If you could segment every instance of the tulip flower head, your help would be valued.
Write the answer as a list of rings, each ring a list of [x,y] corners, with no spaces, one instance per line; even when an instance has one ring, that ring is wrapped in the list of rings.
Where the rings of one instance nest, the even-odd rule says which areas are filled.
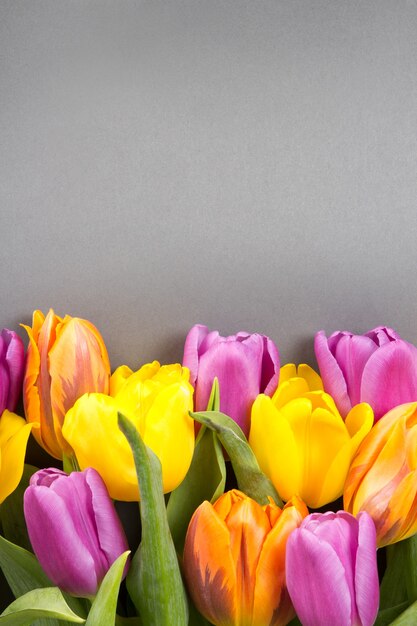
[[[285,586],[285,552],[288,536],[301,522],[308,512],[305,505],[296,497],[281,510],[273,502],[264,508],[240,491],[232,490],[219,498],[213,506],[207,501],[198,507],[190,522],[185,542],[184,555],[184,570],[190,593],[197,608],[209,621],[218,626],[284,626],[295,616]]]
[[[150,447],[161,461],[164,492],[173,491],[184,478],[190,465],[194,450],[194,425],[188,411],[192,410],[193,387],[188,383],[189,371],[178,364],[162,366],[156,360],[134,372],[124,365],[117,369],[110,379],[111,396],[96,393],[83,395],[66,414],[63,430],[63,435],[72,447],[81,468],[94,467],[101,475],[112,498],[125,501],[138,501],[139,493],[136,472],[130,446],[118,426],[117,413],[121,412],[134,423],[146,445]]]
[[[375,528],[371,518],[365,513],[360,513],[357,518],[343,511],[336,512],[314,513],[305,518],[299,527],[292,533],[287,542],[286,573],[288,590],[295,609],[303,626],[372,626],[376,618],[379,604],[379,587],[376,556],[376,541]]]
[[[373,419],[372,409],[365,403],[356,406],[343,421],[332,398],[319,389],[319,378],[311,368],[304,366],[296,377],[284,379],[271,399],[261,393],[253,403],[251,427],[249,442],[264,473],[270,478],[281,497],[286,501],[296,494],[310,507],[319,508],[341,496],[351,460],[361,442],[372,427]],[[311,387],[318,389],[310,392]]]
[[[190,381],[195,387],[195,411],[206,410],[214,378],[218,378],[220,393],[220,410],[235,420],[247,436],[249,430],[251,405],[259,393],[270,395],[275,391],[278,383],[279,365],[279,354],[276,345],[267,336],[240,332],[235,335],[224,337],[202,325],[195,325],[188,333],[184,348],[183,365],[189,368],[191,373]]]
[[[23,418],[5,409],[0,420],[0,503],[4,501],[17,487],[23,474],[26,449],[29,436],[32,428],[32,424],[28,424]]]
[[[87,392],[97,392],[108,393],[109,388],[110,366],[106,348],[102,338],[97,329],[88,321],[68,316],[60,319],[51,309],[46,317],[39,311],[34,311],[32,328],[25,326],[30,339],[24,381],[24,400],[25,412],[28,422],[40,422],[40,427],[34,429],[33,433],[37,441],[50,454],[59,460],[63,453],[72,455],[72,450],[62,435],[62,425],[66,413],[80,396]]]
[[[355,335],[347,331],[337,331],[327,338],[323,330],[317,333],[315,339],[315,352],[325,390],[333,397],[341,414],[345,417],[353,406],[361,402],[367,402],[373,407],[376,421],[392,408],[403,403],[417,401],[417,347],[403,340],[392,328],[378,327],[362,335]]]
[[[23,342],[15,332],[7,329],[3,329],[0,334],[0,416],[6,408],[10,411],[15,411],[21,392],[25,359]]]
[[[74,472],[68,475],[57,469],[50,468],[39,471],[32,476],[24,497],[24,511],[29,537],[36,556],[45,572],[52,582],[68,593],[82,597],[94,597],[101,582],[113,562],[129,548],[119,519],[103,482],[97,472],[90,468],[82,472]]]
[[[359,448],[353,460],[347,478],[344,491],[344,508],[355,515],[360,511],[367,511],[375,523],[379,547],[400,541],[417,533],[417,402],[396,406],[377,422]]]

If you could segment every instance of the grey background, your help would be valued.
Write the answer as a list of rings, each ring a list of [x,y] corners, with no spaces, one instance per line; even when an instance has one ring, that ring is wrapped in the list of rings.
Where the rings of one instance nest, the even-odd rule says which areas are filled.
[[[416,235],[417,231],[417,2],[404,0],[344,1],[334,0],[216,1],[0,0],[0,298],[0,327],[29,323],[34,308],[81,316],[95,322],[106,340],[113,368],[124,362],[134,367],[155,358],[167,363],[181,358],[184,338],[193,323],[202,322],[227,334],[243,330],[264,332],[277,341],[283,360],[313,360],[312,339],[317,329],[349,329],[361,332],[382,323],[394,326],[406,339],[417,343]],[[9,600],[2,588],[0,605]]]
[[[417,342],[416,236],[417,168],[417,4],[413,1],[292,0],[254,1],[0,0],[0,72],[1,326],[16,328],[19,321],[29,322],[34,308],[87,317],[99,327],[108,346],[113,367],[125,362],[134,368],[156,357],[165,362],[181,359],[185,334],[198,321],[227,334],[242,330],[264,332],[276,340],[284,360],[313,360],[312,339],[316,329],[365,331],[378,324],[391,324],[408,340]]]

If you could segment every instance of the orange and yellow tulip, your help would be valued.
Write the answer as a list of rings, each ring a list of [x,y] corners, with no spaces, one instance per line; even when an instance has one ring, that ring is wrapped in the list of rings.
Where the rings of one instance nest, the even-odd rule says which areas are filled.
[[[184,570],[190,593],[197,608],[209,621],[218,626],[284,626],[293,618],[294,612],[285,585],[285,556],[287,539],[291,532],[300,525],[308,510],[301,500],[293,498],[282,510],[272,502],[263,507],[238,490],[232,490],[220,497],[213,505],[206,501],[199,506],[191,519],[187,533],[184,551]]]
[[[33,429],[33,434],[40,445],[50,454],[59,460],[63,454],[71,455],[71,448],[63,437],[61,431],[65,415],[79,397],[88,392],[96,392],[109,393],[110,365],[104,341],[95,326],[88,321],[66,315],[63,319],[57,316],[51,308],[46,318],[40,310],[34,311],[32,327],[25,326],[30,341],[28,349],[23,391],[25,412],[28,423],[38,423],[38,427]]]
[[[262,394],[258,396],[253,405],[249,442],[263,471],[270,479],[283,500],[287,501],[294,495],[299,496],[309,507],[319,508],[341,496],[351,461],[358,447],[373,425],[373,413],[371,407],[364,403],[356,405],[350,412],[344,422],[331,396],[322,391],[320,377],[308,366],[300,366],[298,372],[292,364],[282,368],[284,374],[277,390],[272,398]]]
[[[353,460],[346,482],[344,492],[344,509],[356,515],[360,511],[367,511],[375,523],[377,534],[377,542],[380,547],[405,539],[417,532],[417,402],[399,405],[385,414],[375,425],[360,446]]]

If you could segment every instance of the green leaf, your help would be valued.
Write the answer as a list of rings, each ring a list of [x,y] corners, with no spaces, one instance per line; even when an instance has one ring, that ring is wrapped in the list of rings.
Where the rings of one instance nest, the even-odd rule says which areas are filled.
[[[191,464],[186,476],[180,485],[171,493],[167,507],[167,517],[174,543],[178,553],[182,555],[188,525],[194,512],[204,500],[215,501],[224,491],[226,480],[226,470],[223,452],[216,433],[202,426],[198,435]],[[219,387],[217,378],[215,378],[213,384],[209,401],[207,411],[218,410],[219,404]]]
[[[12,591],[16,599],[30,591],[41,588],[49,588],[53,585],[42,569],[34,554],[21,547],[14,544],[0,536],[0,566]],[[65,594],[65,598],[72,608],[74,610],[81,615],[85,615],[85,609],[84,600],[70,597]],[[56,620],[52,621],[38,620],[37,625],[52,626],[57,624]]]
[[[10,541],[29,550],[31,549],[30,541],[27,532],[23,508],[23,496],[27,486],[28,488],[30,477],[39,469],[31,465],[25,464],[23,474],[19,484],[13,493],[9,495],[5,501],[0,505],[0,519],[3,530],[4,537]]]
[[[191,417],[208,428],[216,432],[222,444],[229,455],[238,484],[240,490],[261,504],[268,504],[268,496],[271,496],[278,506],[282,506],[283,504],[271,481],[261,470],[254,454],[247,441],[245,436],[239,426],[228,416],[218,411],[212,411],[208,412],[190,412]]]
[[[141,621],[139,617],[124,617],[117,615],[116,616],[116,623],[115,621],[116,626],[143,626]]]
[[[0,625],[25,626],[31,624],[39,618],[51,618],[73,623],[83,624],[85,620],[74,613],[67,604],[60,590],[55,587],[50,588],[36,589],[29,592],[21,596],[6,608],[4,612],[0,615]]]
[[[387,546],[386,550],[387,560],[387,565],[380,588],[380,609],[386,609],[397,606],[407,601],[409,604],[417,599],[415,585],[416,587],[416,572],[415,572],[417,560],[416,545],[416,537]]]
[[[120,586],[122,579],[125,566],[128,556],[131,552],[127,551],[118,557],[106,574],[101,584],[97,594],[94,600],[86,622],[86,626],[110,626],[115,624],[116,616],[116,610]]]
[[[142,536],[140,545],[133,559],[127,579],[127,586],[130,596],[138,611],[142,621],[147,626],[186,626],[188,622],[188,605],[173,541],[169,529],[163,492],[161,463],[154,453],[146,447],[134,425],[119,412],[119,426],[129,442],[135,463],[141,497],[140,508],[142,527]]]
[[[374,626],[389,626],[395,618],[397,618],[408,606],[408,601],[401,604],[387,609],[381,610],[379,612],[376,620]]]
[[[417,623],[417,600],[407,609],[391,622],[391,626],[411,626]]]

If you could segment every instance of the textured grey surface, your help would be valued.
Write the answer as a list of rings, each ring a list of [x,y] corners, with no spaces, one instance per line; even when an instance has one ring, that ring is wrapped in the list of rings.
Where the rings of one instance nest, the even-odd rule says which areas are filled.
[[[264,332],[276,340],[284,360],[312,359],[312,339],[316,329],[364,331],[380,323],[392,324],[406,339],[417,342],[416,236],[417,232],[417,2],[398,0],[184,1],[0,0],[0,67],[1,327],[29,321],[34,307],[88,318],[100,328],[108,346],[113,367],[125,362],[134,367],[155,357],[166,362],[181,358],[185,333],[197,321],[228,334],[240,330]]]

